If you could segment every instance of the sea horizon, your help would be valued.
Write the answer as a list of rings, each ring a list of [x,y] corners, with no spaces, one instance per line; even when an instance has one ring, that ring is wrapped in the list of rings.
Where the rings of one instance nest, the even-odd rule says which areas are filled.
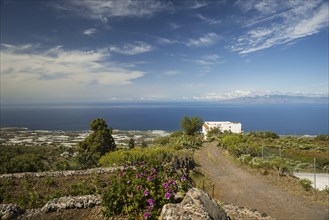
[[[180,120],[185,116],[198,116],[204,121],[226,121],[241,122],[244,132],[257,131],[272,131],[282,135],[311,135],[328,134],[328,113],[329,109],[328,104],[228,104],[209,102],[147,102],[139,103],[125,102],[117,103],[96,103],[73,104],[25,105],[13,105],[1,106],[1,110],[0,127],[16,127],[27,128],[33,130],[49,130],[78,131],[88,130],[90,121],[96,118],[104,118],[107,122],[109,127],[120,130],[156,130],[173,131],[180,130]]]

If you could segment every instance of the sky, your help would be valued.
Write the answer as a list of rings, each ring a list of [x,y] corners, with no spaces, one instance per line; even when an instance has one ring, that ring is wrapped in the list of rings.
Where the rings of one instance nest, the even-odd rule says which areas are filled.
[[[328,19],[329,4],[328,0],[224,0],[220,1],[192,0],[79,0],[54,1],[14,0],[1,0],[1,58],[1,103],[63,103],[137,101],[213,101],[252,96],[273,95],[328,96],[329,91],[328,78]]]

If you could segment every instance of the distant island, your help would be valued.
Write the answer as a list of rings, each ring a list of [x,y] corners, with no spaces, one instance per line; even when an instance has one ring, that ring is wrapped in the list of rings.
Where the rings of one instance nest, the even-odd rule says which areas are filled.
[[[219,101],[222,103],[243,104],[328,104],[329,102],[329,97],[327,96],[304,96],[276,95],[258,95],[256,96],[249,96],[230,99],[223,100]]]

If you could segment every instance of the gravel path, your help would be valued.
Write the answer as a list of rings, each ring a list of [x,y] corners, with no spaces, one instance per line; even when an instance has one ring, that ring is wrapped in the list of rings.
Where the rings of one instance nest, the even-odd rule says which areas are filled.
[[[252,174],[247,171],[240,168],[221,153],[218,147],[213,143],[205,143],[203,147],[197,152],[197,160],[204,172],[209,175],[216,186],[215,197],[225,203],[231,203],[243,207],[255,208],[256,209],[278,219],[286,219],[329,220],[329,207],[315,203],[304,198],[284,191],[279,188],[272,185],[263,178]]]

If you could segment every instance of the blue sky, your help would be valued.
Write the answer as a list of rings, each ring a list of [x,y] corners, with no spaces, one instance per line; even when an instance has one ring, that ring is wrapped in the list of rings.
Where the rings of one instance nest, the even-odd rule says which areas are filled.
[[[171,1],[141,0],[103,1],[97,0],[63,1],[1,0],[1,103],[87,102],[138,101],[213,101],[248,96],[281,94],[285,95],[328,96],[328,18],[329,4],[327,0],[237,0],[209,1],[189,0]]]

